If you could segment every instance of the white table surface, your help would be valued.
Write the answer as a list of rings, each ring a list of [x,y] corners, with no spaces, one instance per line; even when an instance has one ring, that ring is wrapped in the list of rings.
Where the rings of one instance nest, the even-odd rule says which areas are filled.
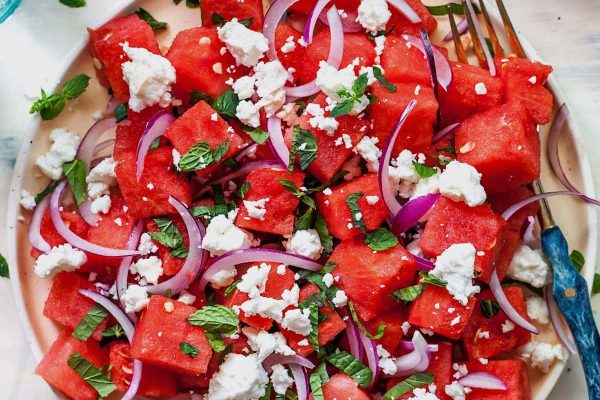
[[[71,9],[61,5],[57,0],[25,0],[17,12],[0,26],[0,150],[0,223],[0,252],[5,253],[5,207],[12,166],[23,134],[30,119],[28,112],[31,102],[28,96],[37,95],[40,87],[47,87],[54,82],[65,58],[84,34],[86,27],[103,20],[124,2],[115,0],[88,0],[88,6],[82,9]],[[600,183],[600,157],[596,152],[600,145],[600,0],[505,0],[516,26],[537,49],[544,59],[555,68],[555,74],[581,130],[592,164],[595,182]],[[53,395],[44,382],[33,374],[35,363],[24,338],[15,312],[9,281],[0,278],[0,380],[0,399],[22,400],[51,399]],[[573,400],[586,399],[585,383],[577,360],[571,359],[550,400]],[[593,299],[595,310],[600,310],[600,295]]]

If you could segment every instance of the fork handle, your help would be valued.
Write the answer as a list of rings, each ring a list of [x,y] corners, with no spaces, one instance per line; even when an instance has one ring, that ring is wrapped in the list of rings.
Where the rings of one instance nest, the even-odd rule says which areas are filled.
[[[569,326],[577,346],[584,370],[590,400],[600,400],[600,336],[593,317],[586,280],[577,272],[570,260],[568,250],[568,245],[560,229],[555,226],[542,230],[542,248],[554,270],[553,295]]]

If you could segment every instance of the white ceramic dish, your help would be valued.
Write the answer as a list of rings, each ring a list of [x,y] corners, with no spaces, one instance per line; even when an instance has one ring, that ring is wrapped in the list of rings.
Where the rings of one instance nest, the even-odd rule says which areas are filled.
[[[54,121],[44,122],[37,120],[31,125],[17,160],[11,185],[7,214],[8,254],[13,292],[18,313],[26,336],[35,357],[38,361],[51,345],[58,331],[57,327],[42,315],[43,305],[52,281],[37,278],[32,272],[33,261],[29,255],[30,246],[27,237],[27,223],[19,222],[18,217],[25,214],[19,205],[21,188],[35,193],[48,184],[44,178],[39,177],[33,163],[36,157],[48,149],[47,135],[55,127],[64,126],[83,134],[93,122],[91,116],[93,112],[104,107],[108,99],[106,91],[93,79],[89,88],[79,101],[73,113],[65,112]],[[556,220],[563,230],[572,248],[578,249],[585,255],[586,265],[582,273],[590,284],[593,278],[597,252],[597,233],[596,214],[592,207],[575,199],[553,197],[550,202]],[[157,35],[162,46],[169,45],[175,33],[182,29],[201,25],[199,9],[188,9],[182,4],[177,7],[170,1],[158,0],[142,1],[131,1],[112,10],[110,17],[116,16],[141,4],[156,17],[169,23],[170,29]],[[576,122],[570,119],[564,129],[561,141],[561,158],[574,184],[591,196],[595,195],[590,166],[578,132]],[[84,72],[94,77],[92,63],[87,51],[87,35],[82,31],[83,39],[65,59],[64,69],[56,75],[55,87],[73,74]],[[548,374],[530,371],[534,400],[546,399],[564,369],[564,363],[556,363]],[[544,153],[542,159],[542,180],[547,191],[561,190],[560,185],[552,175]],[[555,96],[556,104],[564,103],[564,98],[555,79],[551,78],[548,84]],[[529,58],[540,60],[539,55],[527,41],[521,39]],[[557,338],[547,327],[542,334],[543,340],[556,342]],[[448,30],[440,18],[440,32],[433,36],[434,41]],[[547,135],[547,126],[541,129],[543,142]],[[494,14],[496,24],[501,27],[499,18]],[[490,3],[489,10],[496,10]],[[438,1],[425,3],[443,3]],[[99,21],[98,25],[106,21]]]

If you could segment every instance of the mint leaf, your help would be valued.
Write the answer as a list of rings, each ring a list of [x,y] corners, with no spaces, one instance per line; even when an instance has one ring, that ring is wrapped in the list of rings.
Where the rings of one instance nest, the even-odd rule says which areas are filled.
[[[36,204],[39,204],[47,195],[51,194],[59,183],[60,182],[53,182],[49,184],[44,189],[35,196],[35,200]]]
[[[391,295],[395,300],[400,301],[411,302],[421,295],[422,291],[423,293],[424,285],[418,284],[401,289],[394,292]]]
[[[222,339],[220,334],[215,332],[210,331],[206,331],[205,334],[210,345],[214,352],[219,353],[225,351],[227,346],[225,345],[223,340]]]
[[[236,189],[235,194],[236,197],[240,199],[244,199],[251,185],[250,182],[244,182],[240,187]]]
[[[229,298],[233,292],[234,292],[237,287],[237,286],[241,281],[242,280],[238,280],[234,282],[231,285],[225,289],[224,294],[225,298]]]
[[[585,263],[585,259],[582,253],[577,250],[573,250],[570,255],[569,257],[574,267],[575,267],[580,273]]]
[[[370,248],[376,251],[383,251],[395,247],[399,243],[397,238],[392,232],[385,228],[377,228],[376,230],[367,233],[365,237],[365,243]]]
[[[88,312],[84,317],[79,323],[71,335],[81,341],[86,341],[94,332],[102,322],[108,315],[108,311],[103,307],[97,304],[95,304]]]
[[[161,244],[171,249],[177,249],[183,245],[183,236],[177,228],[171,219],[166,217],[158,217],[153,219],[159,228],[159,232],[148,232],[151,238],[155,240]]]
[[[195,358],[198,354],[198,349],[192,345],[186,342],[183,342],[179,344],[179,348],[182,354],[187,355],[188,355],[192,358]]]
[[[325,400],[325,396],[321,387],[329,381],[329,376],[328,376],[325,363],[321,363],[314,371],[309,377],[310,391],[312,395],[314,400]]]
[[[200,7],[200,0],[186,0],[186,7],[191,8],[196,8]]]
[[[343,101],[342,102],[335,105],[330,114],[329,117],[334,118],[345,115],[351,112],[354,106],[354,99],[350,98]]]
[[[351,313],[351,317],[365,336],[371,339],[375,339],[376,340],[381,339],[384,334],[385,328],[386,326],[382,324],[378,325],[377,332],[374,336],[370,333],[359,319],[354,306],[353,303],[349,302],[348,306]]]
[[[348,195],[346,202],[350,210],[354,227],[358,228],[364,233],[366,233],[366,226],[364,221],[362,217],[362,214],[359,207],[357,203],[364,195],[362,192],[359,192]]]
[[[228,117],[235,118],[236,116],[236,109],[240,101],[238,97],[234,92],[230,90],[226,90],[218,97],[214,101],[212,106],[220,115]]]
[[[376,66],[372,67],[374,77],[389,91],[393,93],[397,91],[397,87],[392,84],[384,77],[382,72],[380,68]]]
[[[185,247],[182,246],[174,249],[169,252],[170,256],[183,259],[187,258],[187,257],[189,253],[189,249]]]
[[[229,307],[221,305],[216,305],[212,306],[206,306],[195,312],[187,319],[190,324],[201,327],[206,331],[230,336],[236,332],[238,328],[238,318],[235,312]]]
[[[361,98],[364,94],[368,83],[368,74],[366,73],[362,73],[364,74],[359,75],[355,81],[354,80],[353,87],[352,87],[354,95],[357,100]]]
[[[431,274],[424,272],[420,272],[421,276],[423,276],[423,278],[421,282],[421,284],[428,284],[442,287],[446,287],[447,283],[447,282],[443,280],[432,274]]]
[[[421,179],[425,179],[430,177],[434,175],[439,171],[436,167],[430,167],[423,164],[418,163],[414,160],[412,163],[415,170],[417,174]]]
[[[9,267],[7,262],[5,258],[1,253],[0,255],[0,277],[7,278],[9,278]]]
[[[69,185],[77,203],[80,204],[87,199],[86,169],[85,164],[80,160],[75,159],[73,161],[65,163],[62,167],[69,184]]]
[[[116,390],[116,386],[108,377],[103,374],[101,370],[96,369],[92,364],[79,353],[74,353],[68,357],[68,364],[75,372],[95,389],[101,397],[106,397]]]
[[[398,399],[404,395],[411,392],[416,388],[422,387],[430,384],[434,382],[434,378],[433,374],[427,372],[423,373],[419,372],[407,378],[401,382],[394,386],[384,394],[383,399],[386,400],[393,400]]]
[[[223,17],[219,14],[215,12],[213,12],[213,13],[211,16],[211,21],[214,26],[221,26],[225,24],[227,22],[224,17]]]
[[[207,205],[203,206],[197,206],[189,210],[195,217],[204,217],[208,221],[217,216],[218,215],[226,215],[237,207],[233,201],[228,203],[225,201],[223,189],[221,185],[212,185],[214,204],[214,206]]]
[[[82,7],[86,5],[86,0],[59,0],[60,3],[69,7],[74,8],[78,8]]]
[[[123,329],[120,324],[115,324],[115,325],[106,329],[101,332],[102,337],[112,337],[119,338],[126,335]]]
[[[290,161],[288,170],[292,172],[295,163],[296,155],[298,155],[300,163],[300,169],[305,170],[317,157],[318,150],[317,149],[317,142],[316,138],[312,132],[308,130],[300,128],[299,125],[295,125],[293,130],[292,143],[290,151]]]
[[[501,310],[500,306],[499,305],[496,301],[492,300],[479,300],[479,303],[482,314],[487,318],[491,318],[497,315]]]
[[[327,356],[326,360],[341,371],[355,380],[363,389],[368,387],[372,379],[372,371],[361,362],[356,359],[350,354],[344,351],[341,351]]]
[[[37,112],[39,112],[42,119],[45,120],[51,120],[57,117],[61,113],[65,106],[65,99],[61,95],[53,94],[48,97],[43,89],[41,91],[41,97],[36,101],[35,101],[30,109],[30,114]]]
[[[89,84],[90,77],[84,74],[80,74],[75,76],[65,83],[61,89],[61,93],[65,99],[70,100],[76,99],[78,97],[86,90]]]
[[[211,102],[212,98],[207,94],[206,94],[194,89],[194,90],[191,91],[190,98],[190,106],[192,106],[201,101]]]
[[[295,196],[295,197],[300,198],[306,195],[306,193],[301,191],[297,185],[293,182],[289,180],[285,179],[278,179],[277,181],[289,192]]]
[[[316,216],[314,223],[314,228],[317,232],[319,236],[324,253],[331,253],[333,249],[333,239],[329,232],[326,222],[323,216],[319,212]]]
[[[116,122],[118,123],[126,119],[127,119],[127,103],[125,103],[118,105],[114,110],[114,114]]]
[[[253,141],[258,144],[262,144],[266,143],[269,138],[269,133],[259,128],[255,128],[245,127],[243,129],[246,134],[248,134]]]
[[[178,165],[181,170],[185,172],[189,172],[203,169],[215,163],[219,162],[228,151],[229,149],[229,140],[226,140],[211,151],[210,146],[206,141],[197,143],[188,149],[188,150],[181,158]]]
[[[140,8],[133,13],[139,16],[138,17],[148,23],[150,26],[154,31],[167,29],[168,24],[165,22],[161,22],[155,19],[149,12],[142,8]]]
[[[319,318],[319,313],[318,308],[319,308],[317,304],[314,303],[309,305],[308,309],[310,310],[309,318],[311,325],[311,331],[308,336],[308,339],[314,348],[316,352],[319,352],[318,332]]]

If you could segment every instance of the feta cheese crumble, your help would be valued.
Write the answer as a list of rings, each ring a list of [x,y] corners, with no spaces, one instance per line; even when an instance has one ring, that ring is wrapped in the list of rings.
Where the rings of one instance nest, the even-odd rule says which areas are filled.
[[[473,284],[473,279],[475,256],[476,251],[474,247],[471,243],[452,244],[435,260],[435,267],[430,273],[438,278],[447,282],[446,288],[453,297],[455,299],[463,305],[468,305],[468,298],[475,294],[480,292],[480,287]]]
[[[475,207],[484,203],[487,197],[484,189],[480,182],[481,177],[475,168],[468,164],[453,160],[446,167],[440,176],[439,181],[439,190],[441,194],[455,201],[463,201],[471,207]]]
[[[446,394],[452,398],[454,400],[465,400],[466,398],[466,394],[470,392],[471,390],[458,383],[459,382],[455,381],[450,384],[445,386],[444,390]]]
[[[29,210],[33,210],[36,206],[36,202],[34,196],[26,190],[23,189],[21,192],[21,197],[20,204],[24,209]]]
[[[185,290],[182,290],[179,294],[177,301],[181,302],[181,303],[189,305],[193,305],[194,304],[196,300],[196,296],[192,294]]]
[[[100,199],[101,197],[110,195],[110,188],[117,184],[115,169],[116,163],[113,157],[108,157],[100,162],[99,164],[92,168],[86,178],[88,197],[92,200]],[[110,208],[109,204],[108,208]]]
[[[256,265],[250,267],[246,273],[242,276],[241,281],[237,284],[237,289],[242,292],[247,293],[250,298],[253,298],[258,296],[264,292],[266,284],[271,267],[269,264],[263,263],[260,266]]]
[[[382,345],[378,344],[376,348],[377,350],[377,354],[379,358],[378,365],[382,370],[384,374],[389,375],[394,375],[397,371],[397,367],[391,355]]]
[[[278,394],[284,395],[294,382],[293,378],[289,376],[286,368],[280,364],[277,364],[272,367],[271,381],[273,386],[274,391]]]
[[[354,65],[350,64],[344,68],[338,70],[324,61],[319,62],[319,68],[316,79],[316,85],[330,98],[333,103],[340,103],[346,98],[340,95],[341,92],[353,93],[353,85],[357,77],[354,71]],[[355,101],[352,110],[347,114],[352,115],[359,115],[369,104],[369,99],[364,95],[357,101]]]
[[[314,229],[309,229],[305,230],[297,230],[290,239],[284,242],[285,250],[290,253],[304,256],[316,260],[320,257],[323,250],[318,232]]]
[[[313,103],[309,103],[306,107],[306,112],[312,116],[309,120],[309,124],[314,128],[325,131],[327,135],[332,136],[339,126],[339,122],[334,118],[329,117],[325,117],[325,111],[319,104]]]
[[[218,370],[210,380],[207,397],[208,400],[258,400],[264,396],[266,388],[269,382],[268,376],[256,354],[243,355],[234,353],[230,353],[225,357]]]
[[[233,283],[234,279],[237,274],[237,268],[233,265],[231,265],[219,271],[215,274],[206,280],[216,289],[227,287]]]
[[[348,299],[347,295],[346,295],[345,291],[341,290],[338,290],[332,300],[333,304],[338,308],[347,305]]]
[[[561,344],[552,345],[548,343],[531,341],[521,348],[521,357],[528,361],[533,368],[537,368],[546,374],[555,360],[564,361],[568,359],[568,354]]]
[[[158,248],[154,243],[151,237],[148,233],[143,233],[140,238],[140,240],[138,246],[138,251],[139,251],[144,255],[148,255],[152,253],[156,253],[158,250]]]
[[[90,211],[95,214],[104,213],[102,214],[107,214],[110,210],[112,202],[111,197],[108,195],[103,195],[93,200],[90,206]]]
[[[130,272],[133,274],[139,274],[143,278],[150,284],[157,284],[159,278],[163,275],[162,260],[156,256],[151,256],[148,258],[142,258],[138,260],[130,265]]]
[[[298,309],[293,309],[287,311],[282,321],[282,327],[303,336],[308,336],[312,330],[311,325],[310,318],[310,310],[306,309],[302,310]]]
[[[39,256],[34,265],[34,271],[37,276],[41,278],[51,276],[60,271],[72,271],[76,270],[84,264],[87,260],[86,254],[80,250],[72,247],[70,244],[66,243],[52,248],[48,254],[43,254]]]
[[[139,312],[147,306],[149,302],[148,294],[144,288],[138,285],[131,285],[127,287],[124,295],[122,296],[122,300],[125,305],[125,309],[126,313]]]
[[[229,51],[235,59],[238,65],[243,65],[247,67],[252,67],[256,65],[259,59],[263,57],[264,53],[268,50],[269,43],[265,36],[261,33],[250,29],[239,23],[236,17],[217,29],[219,38],[226,46]]]
[[[477,95],[485,95],[488,93],[487,90],[485,83],[481,82],[475,84],[475,91]]]
[[[530,319],[538,321],[543,324],[549,324],[549,312],[546,303],[543,298],[536,296],[526,298],[527,315],[528,315]]]
[[[245,100],[251,98],[255,92],[255,88],[256,76],[242,76],[233,83],[232,87],[233,91],[237,94],[240,100]]]
[[[275,353],[283,355],[293,355],[296,353],[287,345],[285,337],[279,332],[270,333],[264,330],[258,330],[250,326],[242,328],[242,332],[248,338],[248,344],[252,350],[257,353],[258,359],[262,361],[272,354]]]
[[[259,115],[260,108],[260,104],[255,104],[250,101],[246,100],[241,100],[236,107],[236,117],[244,124],[256,128],[260,126],[260,113]]]
[[[266,211],[266,203],[271,199],[267,198],[263,198],[255,201],[245,200],[243,201],[244,207],[245,205],[247,211],[250,218],[254,218],[264,222]]]
[[[245,249],[252,247],[253,238],[251,234],[235,226],[231,220],[224,215],[219,215],[211,219],[206,229],[206,234],[202,242],[202,248],[210,252],[214,256],[218,256],[234,250]]]
[[[540,249],[535,250],[524,244],[522,244],[517,250],[514,255],[508,270],[507,275],[511,278],[527,283],[528,283],[537,288],[542,288],[551,281],[552,273]]]
[[[356,19],[368,32],[375,35],[379,31],[385,30],[387,23],[391,17],[391,13],[388,8],[387,1],[385,0],[362,0],[358,8],[358,15]]]
[[[284,43],[281,48],[282,53],[286,54],[294,51],[296,47],[296,43],[294,41],[294,36],[289,36]]]
[[[62,165],[75,159],[80,140],[78,135],[66,129],[60,128],[56,128],[50,133],[49,138],[53,142],[48,152],[36,158],[35,164],[39,167],[43,174],[54,181],[58,180],[62,177],[63,173]]]
[[[279,60],[265,62],[260,62],[256,65],[255,70],[257,93],[260,98],[259,105],[264,108],[267,118],[272,116],[285,104],[286,96],[285,85],[288,79],[288,72],[283,66]]]
[[[379,160],[382,155],[382,151],[376,146],[379,141],[379,139],[375,137],[364,136],[355,147],[353,151],[361,156],[365,161],[369,172],[378,172],[379,166]]]

